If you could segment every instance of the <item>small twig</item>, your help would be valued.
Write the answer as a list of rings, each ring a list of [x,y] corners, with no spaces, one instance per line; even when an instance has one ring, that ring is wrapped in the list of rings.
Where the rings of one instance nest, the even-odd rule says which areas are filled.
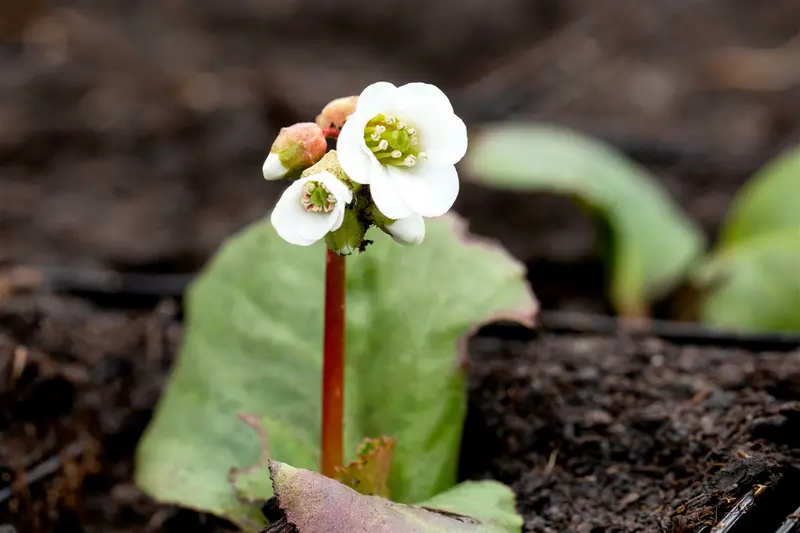
[[[14,351],[12,360],[10,380],[10,389],[13,389],[14,386],[23,373],[28,361],[28,349],[22,346],[17,346]]]
[[[60,454],[52,457],[40,463],[28,471],[25,476],[25,481],[28,486],[38,482],[55,473],[62,467],[63,457],[75,458],[82,454],[84,449],[83,443],[79,441],[75,441],[62,450]],[[11,498],[15,492],[13,486],[8,486],[0,490],[0,504]]]
[[[558,450],[554,448],[551,452],[546,466],[544,472],[544,477],[548,477],[554,469],[556,465],[558,454]]]
[[[753,491],[751,490],[741,498],[725,516],[725,517],[712,528],[710,533],[730,533],[735,525],[755,504],[755,497]]]
[[[798,507],[783,523],[775,533],[797,533],[800,529],[800,507]]]

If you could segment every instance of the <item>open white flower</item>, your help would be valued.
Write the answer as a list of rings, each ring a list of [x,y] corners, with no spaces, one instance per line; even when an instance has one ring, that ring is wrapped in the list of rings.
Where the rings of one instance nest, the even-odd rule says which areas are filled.
[[[468,143],[466,128],[462,120],[454,114],[453,108],[447,96],[435,86],[423,83],[412,83],[397,87],[387,82],[378,82],[367,87],[359,96],[355,112],[348,119],[341,131],[337,144],[339,162],[346,173],[355,182],[369,184],[373,200],[380,211],[389,218],[402,219],[415,215],[434,217],[444,214],[452,207],[459,190],[458,176],[454,165],[465,155]]]
[[[330,172],[320,172],[293,182],[285,191],[275,206],[270,219],[280,237],[292,244],[308,246],[325,237],[329,232],[337,230],[342,224],[345,214],[345,206],[352,201],[352,192],[346,185]]]
[[[419,215],[412,215],[412,216],[396,220],[392,223],[385,226],[385,229],[393,239],[396,242],[403,245],[418,245],[424,240],[425,234],[425,225],[423,217]]]

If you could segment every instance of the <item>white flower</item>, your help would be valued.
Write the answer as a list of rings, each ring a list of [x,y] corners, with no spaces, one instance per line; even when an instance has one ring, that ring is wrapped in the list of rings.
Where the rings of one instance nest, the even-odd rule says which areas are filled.
[[[292,244],[308,246],[325,237],[329,232],[337,230],[342,224],[345,214],[345,206],[352,201],[352,191],[330,172],[323,172],[299,179],[289,186],[278,201],[271,215],[271,222],[280,237]]]
[[[405,245],[415,245],[419,244],[424,240],[425,234],[425,224],[422,216],[418,215],[412,215],[412,216],[396,220],[391,224],[387,224],[385,227],[386,230],[397,243]]]
[[[270,153],[266,159],[262,167],[262,171],[264,178],[271,181],[280,179],[286,176],[290,169],[283,165],[278,154],[276,153]]]
[[[454,165],[465,155],[468,142],[466,128],[462,120],[455,115],[448,97],[435,86],[423,83],[412,83],[398,87],[386,82],[378,82],[366,88],[359,97],[355,112],[347,120],[338,138],[337,147],[339,162],[346,173],[355,182],[369,184],[373,200],[380,211],[389,218],[401,219],[416,215],[435,217],[444,214],[452,207],[459,190],[458,176]]]

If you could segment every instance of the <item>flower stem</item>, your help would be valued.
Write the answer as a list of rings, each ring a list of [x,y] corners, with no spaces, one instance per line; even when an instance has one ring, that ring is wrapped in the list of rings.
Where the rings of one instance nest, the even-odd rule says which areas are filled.
[[[327,138],[334,139],[338,139],[338,138],[340,131],[338,128],[334,128],[330,127],[331,128],[323,128],[323,135]]]
[[[343,465],[343,413],[345,353],[345,258],[327,248],[326,255],[324,330],[323,371],[321,449],[321,469],[323,475],[333,478],[336,474],[335,467]]]

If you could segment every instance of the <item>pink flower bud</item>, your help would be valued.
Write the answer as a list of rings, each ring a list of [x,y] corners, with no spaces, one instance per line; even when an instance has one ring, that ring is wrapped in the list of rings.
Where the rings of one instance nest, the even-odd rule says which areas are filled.
[[[327,141],[321,128],[313,123],[299,123],[281,129],[277,138],[270,149],[270,153],[263,164],[262,171],[265,178],[269,180],[280,179],[291,173],[299,172],[315,164],[323,157],[327,150]]]
[[[349,97],[339,98],[332,101],[325,106],[321,113],[316,119],[316,124],[324,129],[330,128],[341,129],[349,116],[355,111],[358,100],[358,96],[351,96]]]

